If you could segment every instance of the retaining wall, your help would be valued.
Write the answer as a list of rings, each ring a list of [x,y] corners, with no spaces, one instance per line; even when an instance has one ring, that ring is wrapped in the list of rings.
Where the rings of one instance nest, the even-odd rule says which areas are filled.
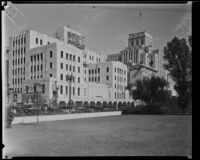
[[[99,117],[110,116],[114,116],[121,115],[121,111],[116,111],[112,112],[104,112],[88,113],[83,113],[71,114],[55,115],[43,115],[38,117],[38,121],[40,122],[45,121],[51,121],[62,120],[75,119],[86,118]],[[37,121],[37,116],[25,116],[23,117],[14,117],[14,119],[12,123],[12,124],[27,123],[36,123]]]

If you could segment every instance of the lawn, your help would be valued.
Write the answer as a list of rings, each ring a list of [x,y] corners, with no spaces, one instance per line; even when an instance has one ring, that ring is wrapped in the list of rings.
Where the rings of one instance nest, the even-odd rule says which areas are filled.
[[[191,141],[192,137],[191,116],[181,116],[159,115],[123,115],[121,116],[117,116],[94,118],[81,119],[47,122],[40,122],[38,125],[34,124],[21,124],[15,125],[10,129],[5,129],[3,142],[6,146],[5,154],[9,157],[16,156],[153,156],[163,156],[167,155],[172,156],[180,156],[191,155],[192,142]]]

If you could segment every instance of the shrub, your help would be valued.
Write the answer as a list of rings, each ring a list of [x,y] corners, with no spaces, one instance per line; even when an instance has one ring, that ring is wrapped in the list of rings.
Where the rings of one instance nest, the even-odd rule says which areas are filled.
[[[134,114],[134,108],[132,107],[126,107],[122,109],[122,114]]]
[[[6,128],[11,128],[14,117],[13,108],[13,106],[9,105],[10,106],[6,107]]]

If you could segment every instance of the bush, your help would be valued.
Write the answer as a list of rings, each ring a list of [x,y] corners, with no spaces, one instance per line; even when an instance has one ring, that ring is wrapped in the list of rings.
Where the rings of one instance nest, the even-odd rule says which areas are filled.
[[[134,114],[134,108],[132,107],[126,107],[122,109],[122,114]]]
[[[11,128],[14,117],[13,108],[13,106],[8,105],[10,106],[6,107],[6,128]]]
[[[139,105],[141,106],[133,107],[126,107],[122,109],[122,114],[163,114],[167,113],[167,110],[162,108],[158,105]]]

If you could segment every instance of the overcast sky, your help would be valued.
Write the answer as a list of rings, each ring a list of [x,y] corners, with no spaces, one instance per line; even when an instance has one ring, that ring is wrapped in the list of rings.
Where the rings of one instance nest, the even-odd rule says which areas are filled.
[[[90,5],[86,4],[82,5],[48,4],[13,4],[23,16],[16,20],[15,25],[6,14],[4,17],[4,23],[6,39],[6,45],[8,41],[9,36],[17,33],[25,27],[31,27],[32,29],[45,34],[51,34],[55,31],[57,27],[70,25],[71,28],[78,31],[86,36],[86,48],[98,52],[107,54],[110,53],[117,53],[127,47],[128,43],[128,34],[144,30],[153,36],[154,47],[162,50],[168,41],[172,40],[174,36],[187,37],[191,30],[191,5],[184,4],[180,5],[139,5],[128,4],[118,5],[100,5],[94,4]]]

